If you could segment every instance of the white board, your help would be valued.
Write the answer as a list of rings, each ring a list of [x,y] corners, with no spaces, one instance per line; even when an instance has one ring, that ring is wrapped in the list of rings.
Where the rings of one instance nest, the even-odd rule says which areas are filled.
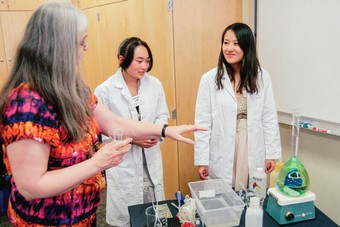
[[[280,113],[282,118],[286,117],[294,112],[300,112],[300,114],[311,121],[316,125],[321,125],[330,129],[336,134],[340,134],[340,0],[259,0],[257,3],[256,34],[259,57],[261,66],[269,71],[272,80],[275,98],[280,120]]]

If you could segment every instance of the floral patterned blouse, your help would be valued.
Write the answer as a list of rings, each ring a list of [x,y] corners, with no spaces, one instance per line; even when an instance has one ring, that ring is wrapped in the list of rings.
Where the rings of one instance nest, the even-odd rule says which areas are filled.
[[[67,135],[63,127],[60,123],[53,107],[47,103],[37,92],[31,89],[30,85],[26,83],[22,83],[11,91],[4,107],[3,118],[0,128],[5,147],[11,143],[24,139],[32,139],[42,143],[46,143],[50,145],[50,151],[48,163],[48,171],[51,171],[68,167],[89,159],[94,151],[94,145],[99,143],[100,134],[100,130],[95,120],[89,118],[89,124],[91,127],[86,137],[77,142],[64,142]],[[27,200],[21,195],[16,186],[15,181],[11,179],[12,188],[8,211],[8,215],[10,220],[14,226],[90,226],[95,220],[95,216],[96,210],[100,203],[101,192],[105,185],[105,179],[102,173],[100,172],[94,176],[66,193],[50,198]],[[5,148],[4,153],[4,161],[10,176],[11,170]],[[93,110],[98,102],[97,98],[92,94],[91,106]]]

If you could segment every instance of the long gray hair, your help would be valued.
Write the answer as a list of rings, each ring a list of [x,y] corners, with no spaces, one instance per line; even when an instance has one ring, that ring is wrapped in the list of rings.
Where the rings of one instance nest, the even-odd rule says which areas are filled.
[[[27,25],[25,33],[18,48],[14,64],[7,81],[2,90],[0,100],[0,112],[2,112],[9,92],[23,82],[30,84],[33,90],[37,91],[45,100],[49,104],[53,106],[57,113],[58,117],[62,124],[68,132],[68,137],[66,140],[76,141],[83,138],[88,128],[87,119],[93,115],[89,104],[91,97],[90,89],[83,82],[79,74],[79,60],[81,59],[79,45],[80,34],[84,33],[87,28],[87,20],[82,11],[67,2],[48,2],[43,4],[34,12]]]

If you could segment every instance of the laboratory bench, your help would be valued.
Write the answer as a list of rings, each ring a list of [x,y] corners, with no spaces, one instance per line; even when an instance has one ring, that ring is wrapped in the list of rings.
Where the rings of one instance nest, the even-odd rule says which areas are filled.
[[[265,199],[264,204],[263,226],[266,227],[286,226],[289,227],[340,227],[320,210],[315,206],[315,219],[283,225],[279,225],[265,210],[267,203]],[[146,227],[147,223],[145,212],[146,208],[153,205],[150,203],[142,204],[130,206],[128,208],[129,213],[130,217],[130,221],[131,227]],[[170,203],[177,203],[177,200],[168,200],[164,201],[160,201],[159,204],[167,204],[174,218],[168,219],[168,227],[180,227],[179,221],[176,217],[178,210]],[[245,227],[245,213],[246,209],[244,209],[241,218],[239,227]]]

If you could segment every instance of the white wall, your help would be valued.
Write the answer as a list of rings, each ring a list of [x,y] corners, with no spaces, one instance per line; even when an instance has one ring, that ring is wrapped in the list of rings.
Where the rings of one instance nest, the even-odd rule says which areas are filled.
[[[257,42],[258,54],[262,67],[269,71],[273,82],[274,93],[278,111],[286,113],[293,113],[297,111],[303,116],[313,118],[312,125],[318,127],[330,130],[333,133],[340,135],[340,106],[333,103],[340,99],[340,91],[339,87],[340,81],[339,73],[340,69],[339,59],[340,45],[338,45],[340,38],[340,28],[339,24],[340,18],[340,0],[289,0],[258,0],[257,29]],[[328,125],[321,126],[325,121],[329,122]]]

